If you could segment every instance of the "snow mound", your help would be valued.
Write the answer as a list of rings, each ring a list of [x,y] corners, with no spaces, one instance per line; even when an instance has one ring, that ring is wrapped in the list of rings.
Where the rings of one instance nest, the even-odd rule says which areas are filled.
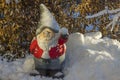
[[[100,39],[102,37],[102,33],[100,32],[92,32],[90,33],[86,33],[85,36],[89,36],[96,39]]]
[[[66,60],[65,71],[66,75],[64,79],[65,80],[120,80],[120,42],[119,42],[116,40],[111,39],[107,38],[101,38],[102,36],[100,32],[88,33],[84,35],[80,33],[75,33],[71,34],[67,43],[67,52],[66,56],[67,56]],[[0,80],[53,80],[52,78],[46,77],[42,77],[38,76],[34,77],[29,75],[29,73],[33,70],[34,66],[34,62],[31,56],[29,56],[25,59],[20,59],[13,62],[0,61]],[[53,79],[56,80],[60,80],[58,79]]]
[[[70,45],[67,47],[68,51],[67,56],[69,56],[70,57],[69,62],[69,73],[65,78],[65,80],[79,80],[77,79],[84,80],[120,80],[120,48],[120,43],[116,40],[111,39],[107,38],[105,38],[101,39],[101,33],[99,32],[95,33],[90,33],[85,34],[84,39],[84,45],[81,45],[81,43],[79,39],[76,39],[74,42],[75,36],[72,36],[69,41],[68,41],[67,45]],[[77,47],[76,45],[77,43]],[[71,34],[70,36],[71,37]]]
[[[34,63],[34,61],[33,56],[28,56],[24,62],[23,67],[24,72],[30,72],[35,68]]]

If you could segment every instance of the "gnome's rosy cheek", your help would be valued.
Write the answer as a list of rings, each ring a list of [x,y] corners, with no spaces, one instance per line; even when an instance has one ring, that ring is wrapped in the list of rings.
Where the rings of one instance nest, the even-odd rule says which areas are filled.
[[[39,39],[39,40],[43,39],[43,35],[41,33],[37,35],[37,39]]]

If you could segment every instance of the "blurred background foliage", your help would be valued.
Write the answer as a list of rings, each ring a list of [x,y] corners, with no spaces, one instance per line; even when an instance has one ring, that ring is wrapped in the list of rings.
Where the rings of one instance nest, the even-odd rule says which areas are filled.
[[[106,29],[106,25],[111,21],[108,14],[104,15],[101,16],[96,18],[88,19],[84,18],[88,15],[91,15],[97,13],[102,10],[104,10],[107,5],[109,9],[112,10],[119,8],[120,8],[120,0],[0,0],[0,55],[2,55],[7,52],[7,53],[17,55],[17,57],[24,57],[26,52],[27,54],[29,51],[29,45],[32,39],[35,35],[35,33],[40,16],[39,5],[42,3],[46,5],[53,14],[60,25],[62,27],[66,27],[69,29],[69,33],[78,32],[84,33],[88,32],[101,31],[103,35],[103,37],[106,36],[108,36],[115,39],[120,39],[120,34],[116,34],[120,32],[119,26],[117,25],[111,33],[110,28]],[[101,22],[97,24],[97,21],[99,21]],[[90,27],[91,24],[94,27]]]

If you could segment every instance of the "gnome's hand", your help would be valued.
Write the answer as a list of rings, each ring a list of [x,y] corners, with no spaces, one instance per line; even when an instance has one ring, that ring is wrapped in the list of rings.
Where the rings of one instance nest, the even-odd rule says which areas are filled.
[[[61,35],[62,38],[64,39],[68,39],[68,36],[70,35],[66,34],[65,35]]]
[[[69,35],[68,30],[67,28],[61,28],[59,31],[60,34],[63,39],[67,39]]]

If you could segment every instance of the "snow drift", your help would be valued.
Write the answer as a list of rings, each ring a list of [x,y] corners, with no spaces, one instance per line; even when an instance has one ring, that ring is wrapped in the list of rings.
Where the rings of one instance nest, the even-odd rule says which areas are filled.
[[[67,44],[68,46],[68,52],[67,52],[69,57],[70,57],[69,61],[70,61],[69,65],[70,67],[68,71],[69,74],[65,77],[65,80],[79,80],[77,79],[84,80],[120,80],[120,47],[120,43],[116,40],[114,40],[106,38],[101,39],[102,36],[100,32],[96,32],[98,33],[90,33],[83,36],[83,34],[77,33],[71,35],[70,38],[70,39]],[[84,40],[84,45],[83,43]]]
[[[66,77],[63,79],[66,80],[120,80],[120,42],[119,42],[116,40],[111,39],[107,38],[101,38],[102,36],[100,32],[95,32],[97,33],[88,33],[84,35],[80,33],[75,33],[71,34],[67,43],[67,55],[65,69]],[[25,59],[20,59],[13,62],[0,61],[0,79],[5,80],[53,80],[52,78],[36,76],[36,77],[29,76],[29,74],[32,70],[33,71],[34,66],[34,62],[31,57],[32,56],[30,56]],[[57,80],[56,78],[55,80]]]

